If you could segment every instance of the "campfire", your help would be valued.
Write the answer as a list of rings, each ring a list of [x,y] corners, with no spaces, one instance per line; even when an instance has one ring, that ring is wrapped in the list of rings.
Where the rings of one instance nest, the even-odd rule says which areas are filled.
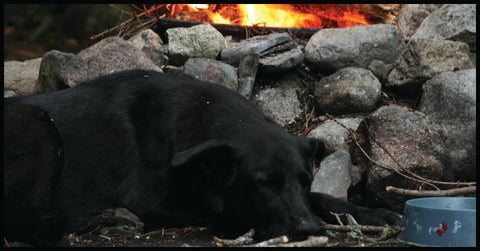
[[[394,23],[396,15],[400,9],[400,5],[388,4],[379,5],[365,4],[254,4],[164,4],[153,6],[145,11],[160,13],[165,18],[171,19],[234,25],[251,26],[277,27],[292,28],[341,28],[379,23]]]

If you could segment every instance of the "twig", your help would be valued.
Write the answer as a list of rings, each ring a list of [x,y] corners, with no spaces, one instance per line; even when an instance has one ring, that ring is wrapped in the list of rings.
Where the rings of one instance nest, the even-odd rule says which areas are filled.
[[[119,35],[121,34],[121,30],[125,28],[126,25],[129,25],[136,20],[141,24],[136,27],[137,28],[142,27],[148,25],[153,25],[159,19],[163,17],[164,16],[155,16],[154,21],[150,20],[148,20],[144,22],[140,20],[140,17],[147,15],[159,8],[160,8],[161,5],[157,6],[138,14],[134,13],[127,12],[118,8],[111,4],[110,6],[116,9],[121,11],[123,15],[124,14],[132,15],[133,17],[119,24],[96,35],[90,37],[90,39],[95,39],[99,37],[101,37],[116,30],[120,30]]]
[[[213,236],[213,238],[217,246],[221,247],[226,246],[237,246],[244,245],[248,244],[253,243],[253,236],[255,232],[254,229],[250,229],[248,232],[232,240],[228,239],[222,239],[215,236]]]
[[[340,213],[330,212],[330,214],[334,215],[337,221],[340,225],[341,226],[343,226],[344,225],[342,221],[340,219],[340,215],[343,215],[343,213]]]
[[[278,244],[269,246],[267,247],[321,247],[325,246],[328,242],[328,237],[324,236],[309,236],[307,240],[295,242],[285,243]]]
[[[11,245],[4,236],[4,242],[6,247],[11,247]]]
[[[243,246],[245,247],[266,247],[283,243],[287,243],[288,241],[288,240],[287,236],[283,235],[278,237],[277,237],[267,240],[253,244]]]
[[[387,186],[386,189],[387,192],[393,192],[398,194],[415,196],[418,197],[431,197],[452,196],[461,195],[465,194],[474,193],[476,192],[476,186],[457,188],[437,191],[427,190],[413,190],[398,188],[391,186]]]
[[[111,242],[111,237],[100,234],[99,237],[106,239],[110,242]]]
[[[354,229],[358,229],[363,232],[379,233],[387,230],[392,229],[396,230],[396,228],[378,226],[366,225],[354,225],[356,226],[348,225],[341,225],[328,224],[320,226],[320,228],[325,230],[342,231],[348,232],[349,231],[353,231]]]

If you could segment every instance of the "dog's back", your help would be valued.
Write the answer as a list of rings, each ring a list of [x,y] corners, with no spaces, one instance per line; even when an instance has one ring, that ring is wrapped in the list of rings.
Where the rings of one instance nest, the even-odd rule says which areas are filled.
[[[262,131],[282,131],[274,123],[255,108],[252,104],[235,93],[223,87],[193,79],[187,76],[175,77],[153,71],[136,70],[118,73],[93,80],[65,90],[38,95],[9,98],[5,100],[5,105],[18,104],[30,104],[47,110],[53,122],[60,133],[65,149],[65,158],[64,169],[56,197],[62,199],[56,200],[61,211],[79,211],[100,209],[111,206],[105,203],[128,205],[135,205],[136,214],[153,210],[151,200],[161,200],[168,190],[166,186],[168,178],[162,170],[168,167],[174,154],[202,143],[210,139],[222,139],[229,140],[244,132],[255,135],[262,134]],[[139,195],[150,200],[139,200]],[[154,184],[158,187],[152,187],[144,184]]]

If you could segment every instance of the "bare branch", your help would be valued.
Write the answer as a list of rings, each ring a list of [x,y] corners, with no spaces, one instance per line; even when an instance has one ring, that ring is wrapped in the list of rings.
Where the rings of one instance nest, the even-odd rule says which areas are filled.
[[[281,236],[277,237],[264,241],[253,244],[243,246],[245,247],[266,247],[274,245],[288,242],[288,240],[287,236],[283,235]]]
[[[277,244],[269,247],[321,247],[325,246],[328,242],[328,237],[324,236],[309,236],[307,240],[295,242]]]
[[[427,190],[413,190],[398,188],[391,186],[387,186],[386,189],[387,192],[391,192],[404,195],[409,195],[419,197],[433,197],[452,196],[463,195],[465,194],[476,193],[476,186],[464,187],[437,191]]]
[[[253,236],[255,232],[254,229],[250,229],[248,232],[242,235],[237,238],[232,240],[228,239],[222,239],[215,236],[213,236],[213,238],[217,246],[221,247],[226,246],[239,246],[248,244],[253,243]]]
[[[354,225],[356,226],[348,225],[341,225],[328,224],[320,226],[320,228],[325,230],[342,231],[348,232],[357,229],[363,232],[378,233],[389,230],[390,229],[396,230],[396,228],[378,226],[366,225]]]

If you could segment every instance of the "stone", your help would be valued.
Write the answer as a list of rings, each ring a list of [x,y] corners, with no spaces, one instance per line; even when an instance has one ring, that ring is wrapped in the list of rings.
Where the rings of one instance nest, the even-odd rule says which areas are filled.
[[[56,50],[52,50],[44,54],[40,67],[38,77],[35,83],[34,91],[36,94],[56,91],[70,87],[60,78],[61,73],[60,73],[65,64],[74,57],[74,53],[69,53],[61,52]]]
[[[252,93],[252,102],[265,114],[271,118],[280,125],[283,126],[292,122],[302,111],[300,108],[300,102],[297,96],[297,91],[300,91],[301,81],[296,74],[285,73],[274,77],[274,83],[269,85],[254,89]]]
[[[147,29],[143,31],[130,38],[127,42],[137,48],[144,52],[147,57],[152,60],[153,63],[158,66],[161,67],[167,64],[169,59],[166,55],[162,50],[163,42],[158,34],[150,29]]]
[[[327,154],[343,149],[348,149],[349,145],[345,143],[349,138],[350,134],[348,130],[343,127],[333,120],[328,120],[314,129],[307,134],[308,137],[317,138],[323,140],[325,147],[325,151]],[[348,128],[354,131],[357,129],[362,120],[361,118],[339,118],[338,121]]]
[[[423,85],[423,94],[418,109],[429,116],[434,121],[442,126],[452,161],[452,167],[454,174],[456,180],[465,181],[476,181],[476,75],[476,68],[471,69],[440,73]]]
[[[364,112],[372,111],[375,107],[376,103],[380,100],[381,90],[381,84],[371,71],[360,68],[348,67],[338,71],[331,75],[322,79],[315,84],[315,100],[316,108],[323,112],[341,114],[345,113]]]
[[[401,9],[398,15],[398,26],[402,32],[403,37],[404,36],[405,40],[409,40],[427,16],[437,9],[443,5],[440,4],[404,4]]]
[[[238,79],[237,72],[235,68],[225,63],[216,60],[205,58],[190,58],[185,62],[184,69],[184,73],[193,77],[200,80],[218,84],[235,91],[237,91],[238,87]]]
[[[396,171],[412,176],[402,169],[404,168],[410,172],[430,180],[447,181],[453,181],[453,173],[451,167],[451,161],[447,145],[442,136],[442,128],[423,113],[404,107],[396,105],[383,106],[365,118],[367,125],[361,123],[356,133],[357,140],[366,153],[376,162],[372,163],[356,145],[352,145],[351,150],[352,162],[359,163],[365,182],[361,182],[365,187],[361,189],[354,189],[366,195],[370,206],[388,208],[401,213],[405,202],[413,197],[386,192],[385,187],[392,186],[407,189],[416,189],[420,186],[427,187],[423,181],[418,181],[400,176]],[[396,163],[402,164],[403,168]],[[387,165],[389,168],[382,167]]]
[[[463,42],[469,45],[470,49],[475,52],[476,50],[476,4],[446,4],[433,12],[427,17],[424,20],[420,26],[416,31],[412,38],[446,39],[446,40],[459,41]]]
[[[139,69],[162,71],[159,67],[154,64],[141,50],[131,45],[121,38],[119,37],[107,37],[92,46],[81,51],[71,59],[61,68],[59,76],[60,80],[64,82],[67,86],[71,87],[83,82],[93,79],[100,76],[124,70]]]
[[[400,58],[398,62],[390,73],[386,82],[385,87],[406,95],[416,97],[420,91],[422,86],[425,82],[441,72],[455,71],[461,69],[469,69],[475,67],[469,55],[469,49],[468,45],[462,42],[458,42],[445,40],[417,38],[412,38],[407,45],[407,48]]]
[[[28,60],[22,62],[18,61],[4,61],[4,90],[10,90],[19,95],[30,95],[34,93],[35,82],[38,77],[40,67],[42,58],[38,58],[34,59]]]
[[[316,173],[312,182],[310,191],[313,192],[325,193],[344,200],[347,201],[347,193],[351,183],[350,174],[350,169],[352,168],[352,164],[350,160],[350,154],[345,150],[339,150],[329,155],[321,162],[319,170]]]
[[[211,25],[207,23],[186,28],[182,27],[178,28],[172,28],[165,30],[168,38],[169,63],[177,66],[182,65],[186,62],[188,58],[202,58],[217,59],[221,51],[226,48],[226,42],[222,34]]]
[[[395,63],[405,48],[404,40],[401,31],[397,26],[389,24],[378,24],[374,25],[361,25],[348,28],[336,28],[322,29],[314,34],[309,40],[305,48],[305,61],[315,69],[324,74],[331,74],[343,68],[350,67],[368,68],[373,60],[382,61],[385,65]]]

